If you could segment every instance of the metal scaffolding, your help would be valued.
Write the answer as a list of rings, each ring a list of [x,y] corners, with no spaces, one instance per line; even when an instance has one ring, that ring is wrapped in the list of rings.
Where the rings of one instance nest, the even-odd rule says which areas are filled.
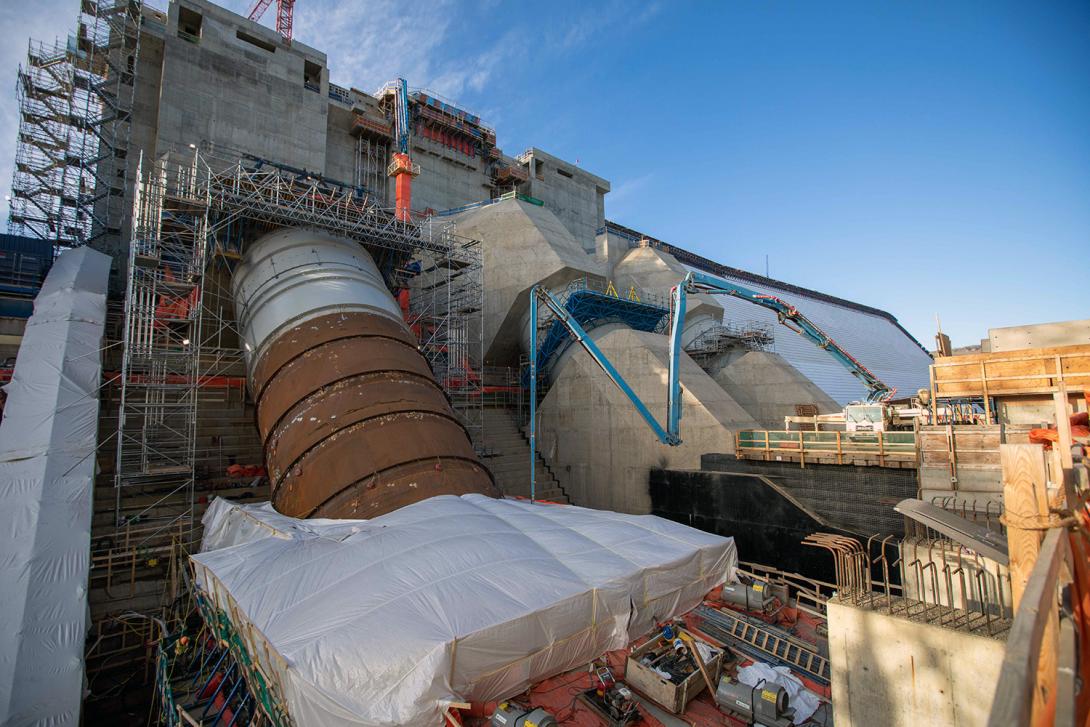
[[[361,134],[357,140],[355,160],[355,183],[369,191],[372,195],[377,195],[380,202],[385,205],[388,201],[388,189],[389,179],[386,172],[389,161],[390,138],[377,135],[365,135]]]
[[[555,297],[577,323],[587,330],[611,323],[622,323],[634,330],[661,333],[667,333],[670,313],[668,301],[647,291],[639,291],[633,286],[623,294],[610,282],[585,276],[569,282],[563,290],[554,291]],[[571,331],[547,308],[536,322],[540,344],[536,354],[539,385],[539,401],[547,390],[550,370],[574,339]],[[528,376],[524,383],[529,384]]]
[[[135,547],[158,545],[158,538],[193,529],[196,433],[201,349],[201,329],[209,213],[208,173],[195,150],[187,158],[170,153],[145,170],[142,160],[138,168],[139,179],[134,196],[133,222],[128,261],[122,365],[120,374],[121,392],[115,466],[117,540]],[[131,488],[144,499],[135,511],[128,503]]]
[[[758,321],[730,321],[720,325],[712,326],[695,337],[685,348],[686,353],[703,366],[724,352],[730,350],[773,351],[774,337],[771,324]]]
[[[126,225],[127,160],[138,53],[142,4],[139,0],[81,0],[76,34],[52,45],[30,41],[26,64],[19,67],[18,94],[20,120],[8,227],[11,233],[48,239],[63,247],[102,242],[104,237],[119,240]]]
[[[208,148],[184,148],[164,153],[152,164],[142,162],[135,197],[128,267],[115,478],[117,544],[146,548],[182,533],[194,534],[194,491],[201,454],[196,447],[201,391],[237,369],[243,358],[233,316],[224,310],[224,282],[240,252],[239,241],[278,227],[309,226],[358,240],[370,253],[392,290],[407,298],[406,318],[437,378],[476,443],[483,427],[481,364],[483,353],[483,292],[479,243],[456,237],[452,223],[440,220],[402,221],[362,190],[268,162]],[[222,263],[227,270],[212,269],[212,262]]]
[[[453,223],[431,217],[422,223],[428,237],[443,244],[447,252],[417,254],[406,267],[404,287],[409,294],[409,313],[407,320],[419,341],[421,351],[478,449],[482,448],[484,423],[483,408],[483,288],[480,243],[455,236]]]

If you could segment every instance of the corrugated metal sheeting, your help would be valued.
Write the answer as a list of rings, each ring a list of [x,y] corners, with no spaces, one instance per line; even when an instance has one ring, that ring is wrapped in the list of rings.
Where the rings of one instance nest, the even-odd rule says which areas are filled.
[[[932,360],[917,343],[889,319],[862,311],[811,298],[806,295],[727,276],[721,276],[726,280],[779,297],[794,305],[886,383],[897,388],[896,398],[914,395],[916,390],[929,386],[928,368]],[[775,340],[774,349],[837,402],[845,404],[865,398],[866,392],[862,384],[828,354],[778,322],[773,312],[729,296],[716,296],[723,307],[725,322],[756,320],[772,323]],[[698,269],[685,264],[690,271]]]

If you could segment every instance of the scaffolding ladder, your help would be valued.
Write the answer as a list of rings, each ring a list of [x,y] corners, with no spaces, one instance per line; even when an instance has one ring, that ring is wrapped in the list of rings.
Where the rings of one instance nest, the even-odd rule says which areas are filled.
[[[145,171],[141,160],[134,198],[134,221],[129,249],[121,378],[121,398],[118,422],[115,480],[117,538],[133,547],[153,547],[179,531],[193,532],[197,410],[200,376],[201,327],[209,209],[206,173],[194,151],[191,164],[168,155]]]
[[[732,640],[758,658],[771,659],[801,672],[814,679],[827,684],[830,678],[829,661],[812,647],[801,643],[795,639],[778,635],[770,628],[754,623],[740,614],[735,614],[723,609],[713,609],[702,605],[696,612],[706,620],[699,629],[722,642]]]
[[[25,65],[20,66],[18,78],[19,128],[9,216],[9,232],[53,241],[58,246],[70,247],[93,242],[107,249],[120,243],[128,210],[124,201],[129,173],[128,150],[139,53],[142,4],[139,0],[81,0],[76,34],[50,45],[31,40]]]

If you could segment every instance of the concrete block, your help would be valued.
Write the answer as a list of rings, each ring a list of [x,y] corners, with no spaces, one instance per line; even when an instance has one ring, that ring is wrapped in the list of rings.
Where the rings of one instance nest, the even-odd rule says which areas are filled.
[[[524,185],[526,193],[542,201],[554,212],[585,252],[594,254],[598,229],[604,227],[604,197],[610,190],[610,182],[575,165],[536,148],[532,148],[519,158],[529,171],[529,181]]]
[[[973,727],[986,725],[1005,651],[1003,640],[940,627],[850,605],[834,600],[828,602],[829,645],[835,723],[840,727],[918,727],[922,725],[942,725],[952,727]]]
[[[669,300],[670,292],[684,277],[688,271],[672,254],[650,247],[635,247],[627,252],[613,268],[613,279],[618,290],[626,291],[633,285],[644,295],[653,295],[661,301]],[[706,295],[687,295],[685,325],[682,340],[684,346],[710,327],[721,324],[723,317],[723,308],[713,297]]]
[[[573,348],[573,353],[557,369],[557,378],[539,409],[539,442],[543,455],[575,504],[638,514],[650,513],[649,473],[652,468],[693,469],[700,467],[700,455],[710,452],[734,452],[734,431],[758,426],[756,422],[688,356],[682,355],[680,374],[683,388],[682,444],[674,448],[660,443],[632,405],[582,348]],[[591,336],[654,415],[665,422],[668,369],[668,340],[665,336],[618,327],[605,327],[591,332]]]
[[[515,199],[510,199],[462,213],[454,218],[458,235],[481,240],[485,291],[484,334],[485,361],[492,365],[517,364],[521,348],[524,320],[529,308],[529,291],[537,283],[551,289],[561,288],[571,281],[586,276],[604,279],[604,267],[584,252],[568,230],[549,209]]]
[[[1067,321],[989,329],[990,352],[1002,352],[1026,349],[1090,344],[1090,319]]]
[[[834,413],[842,409],[836,402],[782,357],[774,353],[739,349],[721,354],[708,368],[714,380],[766,429],[784,429],[784,417],[796,415],[796,404],[815,404],[821,414]]]
[[[324,172],[325,166],[328,97],[324,91],[327,81],[325,55],[297,41],[288,46],[276,32],[204,0],[181,0],[171,3],[164,45],[157,125],[157,150],[161,152],[173,146],[185,148],[188,144],[206,142],[316,172]],[[179,35],[178,17],[181,6],[201,17],[199,37]],[[303,86],[307,63],[321,67],[319,91]]]

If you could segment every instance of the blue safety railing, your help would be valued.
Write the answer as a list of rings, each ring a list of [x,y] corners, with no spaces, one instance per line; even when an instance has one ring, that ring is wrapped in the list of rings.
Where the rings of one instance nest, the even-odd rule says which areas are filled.
[[[491,205],[509,199],[518,199],[539,206],[544,206],[544,202],[531,196],[511,191],[497,197],[466,204],[457,207],[431,213],[432,217],[442,217],[455,215],[467,211]]]

